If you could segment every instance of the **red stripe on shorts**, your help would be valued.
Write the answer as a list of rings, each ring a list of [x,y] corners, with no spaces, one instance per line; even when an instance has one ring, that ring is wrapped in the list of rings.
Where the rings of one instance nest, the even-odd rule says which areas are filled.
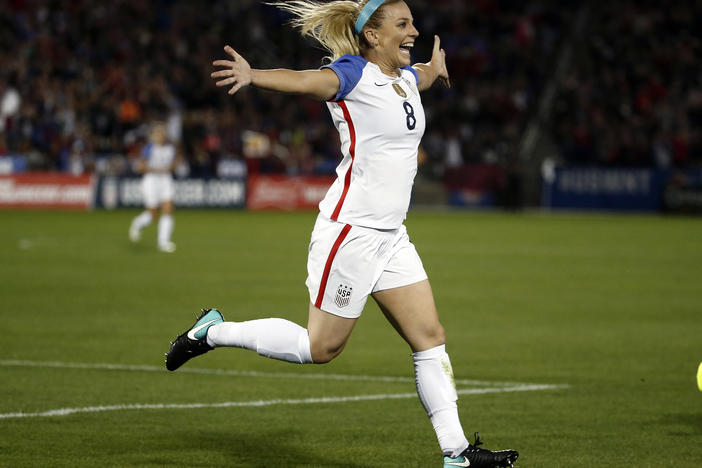
[[[326,288],[327,283],[332,264],[338,250],[341,244],[347,235],[351,228],[347,223],[344,227],[334,243],[327,260],[325,266],[321,280],[320,287],[317,298],[314,305],[319,309],[321,308],[322,302]]]
[[[331,216],[332,220],[337,221],[340,212],[349,189],[351,181],[351,175],[353,164],[355,157],[356,137],[355,128],[348,109],[344,101],[342,100],[337,103],[343,111],[343,114],[348,126],[350,137],[350,144],[349,151],[351,158],[351,164],[350,164],[344,179],[344,187],[340,198]]]

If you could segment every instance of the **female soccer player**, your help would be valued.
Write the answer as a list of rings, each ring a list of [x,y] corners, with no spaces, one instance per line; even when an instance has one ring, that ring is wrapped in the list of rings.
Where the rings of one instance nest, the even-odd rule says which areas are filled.
[[[174,225],[173,216],[173,208],[174,186],[171,173],[174,167],[176,156],[175,146],[167,141],[167,132],[165,124],[157,122],[152,129],[149,143],[144,148],[138,170],[144,174],[142,181],[142,187],[144,202],[146,210],[132,220],[129,231],[129,237],[132,242],[138,242],[141,237],[141,230],[158,217],[158,208],[161,207],[161,214],[158,225],[157,246],[160,251],[170,253],[175,251],[175,244],[170,241]]]
[[[425,128],[425,117],[419,93],[440,78],[449,86],[444,52],[436,35],[431,62],[410,66],[410,52],[418,36],[409,7],[402,0],[343,0],[326,3],[298,0],[277,4],[294,15],[302,34],[312,36],[331,52],[333,62],[317,70],[255,70],[231,46],[224,49],[231,59],[212,62],[219,70],[211,74],[218,86],[230,86],[230,96],[246,85],[287,93],[305,94],[326,103],[341,137],[343,158],[337,169],[337,178],[320,204],[320,212],[311,236],[308,260],[309,319],[306,329],[287,320],[274,318],[242,322],[226,322],[216,309],[206,309],[191,328],[173,341],[166,360],[167,369],[175,370],[187,360],[221,345],[246,348],[268,357],[296,363],[327,363],[342,351],[370,294],[394,327],[412,348],[418,393],[434,427],[444,458],[444,467],[510,467],[518,457],[516,450],[490,451],[468,444],[459,420],[450,361],[445,349],[445,335],[437,314],[430,285],[420,259],[403,225],[417,168],[418,147]]]

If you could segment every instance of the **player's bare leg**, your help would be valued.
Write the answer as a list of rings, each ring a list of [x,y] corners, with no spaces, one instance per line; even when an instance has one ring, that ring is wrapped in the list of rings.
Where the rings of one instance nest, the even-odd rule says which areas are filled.
[[[371,295],[379,306],[381,310],[396,330],[410,346],[413,352],[418,352],[430,349],[445,344],[445,337],[444,330],[439,320],[430,285],[428,279],[406,286],[376,292]]]
[[[450,360],[445,350],[445,337],[444,330],[439,320],[430,285],[428,279],[411,285],[375,292],[373,296],[386,317],[402,337],[406,340],[413,352],[413,356],[418,394],[431,420],[444,456],[444,466],[499,467],[512,465],[518,456],[518,452],[511,450],[494,452],[478,448],[480,442],[477,436],[474,445],[469,445],[461,426],[456,405],[457,397]]]
[[[327,363],[340,354],[344,347],[356,323],[357,319],[340,317],[323,311],[310,303],[309,305],[308,330],[310,342],[311,354],[314,363]]]

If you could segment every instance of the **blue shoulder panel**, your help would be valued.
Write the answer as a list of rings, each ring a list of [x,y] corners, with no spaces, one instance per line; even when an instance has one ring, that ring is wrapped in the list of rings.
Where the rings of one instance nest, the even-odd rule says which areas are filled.
[[[323,66],[322,68],[328,68],[335,72],[339,79],[340,83],[339,91],[332,101],[338,101],[343,99],[353,90],[360,80],[364,69],[368,62],[362,57],[350,54],[346,54],[331,64]]]
[[[415,78],[417,84],[419,80],[419,79],[417,71],[411,66],[405,66],[407,67],[402,67],[403,70],[407,70],[413,73],[413,74]]]
[[[148,159],[151,154],[152,146],[153,148],[153,143],[149,142],[142,149],[141,153],[141,157],[144,158]]]

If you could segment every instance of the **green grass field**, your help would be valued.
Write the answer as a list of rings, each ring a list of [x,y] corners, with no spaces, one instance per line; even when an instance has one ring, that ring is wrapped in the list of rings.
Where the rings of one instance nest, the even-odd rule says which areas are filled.
[[[80,213],[0,211],[0,467],[425,467],[441,467],[441,457],[432,428],[415,394],[410,352],[370,300],[344,353],[330,365],[300,366],[269,360],[243,350],[221,349],[194,360],[173,374],[162,367],[169,341],[190,325],[201,307],[218,307],[230,321],[279,316],[305,324],[308,298],[305,286],[307,245],[315,214],[178,211],[174,238],[179,250],[172,255],[155,252],[155,226],[145,231],[141,245],[130,245],[126,232],[134,211]],[[702,461],[702,393],[696,387],[695,374],[702,357],[702,219],[597,215],[524,215],[411,212],[407,225],[432,281],[461,397],[458,406],[467,436],[479,431],[488,448],[515,448],[521,452],[517,467],[661,467],[698,466]]]

